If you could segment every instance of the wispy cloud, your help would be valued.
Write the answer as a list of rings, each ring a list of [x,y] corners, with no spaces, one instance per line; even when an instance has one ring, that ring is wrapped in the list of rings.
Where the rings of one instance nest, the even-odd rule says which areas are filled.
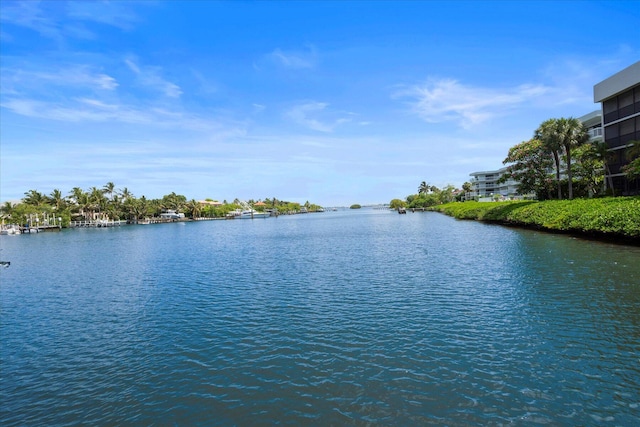
[[[200,72],[196,70],[191,70],[193,76],[199,84],[198,91],[204,94],[210,95],[218,92],[218,88],[216,84],[206,77]]]
[[[546,100],[548,105],[565,105],[569,104],[586,105],[593,105],[593,85],[599,82],[631,64],[637,60],[640,51],[630,49],[626,46],[621,46],[609,56],[581,57],[574,55],[556,58],[541,70],[540,74],[544,80],[549,82],[553,89]]]
[[[126,30],[131,30],[138,19],[126,2],[91,1],[79,2],[65,2],[14,1],[4,2],[0,20],[6,24],[28,28],[47,38],[55,40],[59,43],[64,42],[66,38],[85,39],[94,39],[97,35],[83,24],[88,23],[98,23]]]
[[[181,96],[183,92],[179,86],[171,82],[164,79],[161,75],[162,71],[160,67],[142,67],[137,64],[135,59],[131,58],[126,58],[124,61],[131,71],[135,73],[141,85],[157,90],[164,94],[166,97],[177,98]]]
[[[300,125],[319,132],[332,132],[337,126],[351,121],[351,118],[340,117],[340,113],[335,113],[326,110],[329,104],[320,102],[310,102],[298,105],[288,110],[284,115],[289,119]]]
[[[454,121],[464,128],[468,128],[505,113],[505,111],[519,106],[548,92],[550,88],[542,85],[530,85],[526,84],[511,88],[503,89],[476,87],[462,84],[455,79],[429,79],[426,83],[402,89],[394,94],[393,98],[409,98],[412,110],[427,122],[434,123],[448,121]]]
[[[107,2],[83,1],[81,2],[69,2],[67,5],[67,13],[69,18],[86,21],[91,21],[119,28],[123,30],[131,30],[138,21],[137,15],[132,11],[127,2]],[[142,2],[139,4],[149,3],[151,2]]]
[[[63,31],[62,27],[54,14],[43,12],[40,2],[28,1],[21,1],[19,2],[11,2],[4,4],[0,16],[0,20],[7,24],[28,28],[41,34],[42,36],[55,39],[61,39]]]
[[[308,49],[303,51],[284,51],[278,48],[271,52],[269,56],[279,64],[287,68],[296,69],[313,68],[317,64],[318,58],[316,49],[312,46],[308,46]]]
[[[12,95],[25,93],[37,93],[44,98],[52,88],[65,88],[69,90],[113,91],[120,85],[115,78],[103,72],[97,67],[79,64],[63,65],[45,70],[37,64],[23,62],[19,64],[14,64],[7,67],[2,67],[0,75],[1,91],[3,95]]]
[[[176,129],[201,133],[210,138],[214,138],[227,135],[236,135],[244,133],[243,124],[230,122],[225,123],[194,113],[177,109],[173,110],[152,105],[133,105],[114,102],[110,103],[94,98],[83,97],[66,100],[51,101],[27,98],[5,97],[0,104],[0,107],[19,115],[31,118],[42,119],[71,123],[117,123],[128,124],[160,129]]]

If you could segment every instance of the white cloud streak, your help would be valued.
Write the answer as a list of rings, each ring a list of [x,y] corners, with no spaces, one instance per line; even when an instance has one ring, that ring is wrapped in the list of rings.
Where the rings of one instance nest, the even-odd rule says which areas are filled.
[[[0,107],[19,115],[32,118],[51,120],[70,123],[118,123],[147,126],[152,128],[165,129],[178,129],[186,131],[203,132],[211,137],[230,134],[235,135],[244,133],[241,124],[233,124],[225,125],[217,121],[188,112],[174,111],[149,105],[136,106],[116,103],[108,103],[94,98],[78,98],[63,102],[51,102],[42,100],[19,98],[2,99]]]
[[[44,2],[36,1],[13,1],[11,2],[3,2],[2,14],[0,16],[2,22],[11,26],[18,26],[32,30],[47,38],[62,44],[68,39],[96,39],[96,34],[85,26],[96,23],[116,27],[122,30],[131,30],[138,19],[126,2],[90,1],[64,3],[55,1]],[[140,4],[153,4],[150,2],[143,2]]]
[[[317,52],[313,46],[309,46],[308,51],[293,51],[285,52],[278,48],[273,51],[269,56],[275,61],[286,68],[295,69],[299,69],[312,68],[316,65],[318,58]]]
[[[394,94],[393,98],[410,98],[411,109],[424,120],[431,123],[454,121],[464,128],[468,128],[504,114],[508,110],[515,108],[548,92],[551,88],[541,85],[522,85],[508,89],[500,89],[476,87],[464,85],[453,79],[429,79],[426,83],[401,90]]]
[[[295,106],[285,113],[285,117],[304,127],[317,131],[327,133],[332,132],[337,126],[351,121],[351,119],[342,117],[334,118],[337,114],[326,111],[329,104],[320,102],[310,102]]]
[[[27,92],[39,92],[44,95],[54,87],[81,90],[102,91],[113,91],[120,85],[115,78],[93,67],[85,65],[71,65],[47,71],[28,69],[34,65],[7,67],[1,68],[0,79],[2,86],[1,90],[3,95],[17,94]]]
[[[177,98],[181,96],[183,92],[179,86],[164,79],[161,75],[161,68],[157,67],[140,67],[133,59],[127,58],[124,61],[131,71],[135,73],[140,84],[163,93],[166,97]]]

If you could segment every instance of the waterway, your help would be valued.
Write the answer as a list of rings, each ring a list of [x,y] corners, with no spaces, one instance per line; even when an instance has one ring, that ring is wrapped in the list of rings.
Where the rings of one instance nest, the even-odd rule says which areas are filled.
[[[55,425],[426,425],[640,425],[640,248],[589,241],[564,236],[458,220],[436,213],[397,213],[365,209],[252,220],[213,221],[73,230],[17,236],[0,236],[1,257],[12,265],[0,271],[0,424],[4,426]]]

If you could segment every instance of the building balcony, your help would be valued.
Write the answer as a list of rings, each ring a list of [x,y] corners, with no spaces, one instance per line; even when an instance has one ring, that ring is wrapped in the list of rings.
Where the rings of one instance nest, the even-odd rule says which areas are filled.
[[[604,128],[601,127],[597,128],[593,128],[588,130],[588,133],[591,139],[593,140],[597,139],[602,140],[604,134],[603,129]]]

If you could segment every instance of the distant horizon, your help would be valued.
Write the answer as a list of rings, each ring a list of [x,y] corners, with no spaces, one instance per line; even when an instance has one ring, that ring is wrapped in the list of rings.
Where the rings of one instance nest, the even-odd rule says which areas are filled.
[[[500,169],[510,147],[531,138],[538,124],[551,117],[580,117],[601,108],[593,100],[593,85],[640,60],[640,8],[635,1],[517,1],[281,2],[111,2],[73,1],[41,2],[10,0],[0,3],[0,202],[21,200],[29,189],[48,195],[53,189],[103,187],[108,181],[154,200],[172,191],[191,199],[244,200],[276,197],[293,202],[333,206],[380,204],[415,193],[422,180],[441,188],[450,184],[459,189],[472,172]],[[602,26],[613,25],[617,31],[602,31]]]

